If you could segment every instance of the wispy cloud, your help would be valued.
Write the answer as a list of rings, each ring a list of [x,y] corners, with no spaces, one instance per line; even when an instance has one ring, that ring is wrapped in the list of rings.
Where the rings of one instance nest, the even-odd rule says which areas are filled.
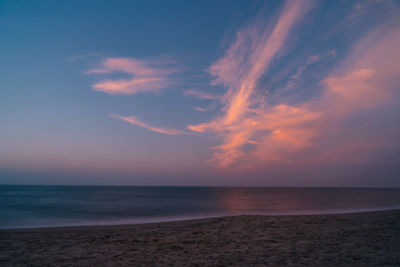
[[[300,63],[296,70],[294,74],[290,76],[290,77],[284,88],[280,89],[278,93],[283,93],[287,91],[289,91],[301,85],[303,81],[303,78],[304,74],[309,67],[319,62],[328,58],[332,58],[336,57],[337,50],[336,52],[335,48],[330,50],[322,54],[317,54],[311,55],[305,58],[302,63]]]
[[[303,63],[297,69],[295,73],[295,74],[292,75],[286,85],[281,91],[287,91],[292,89],[296,87],[300,82],[302,78],[304,71],[311,65],[321,60],[321,56],[319,55],[313,55],[308,57],[307,57]]]
[[[189,125],[188,128],[197,132],[213,131],[219,134],[223,139],[224,144],[215,147],[216,151],[212,160],[220,167],[225,167],[234,163],[244,155],[244,146],[258,146],[260,136],[272,131],[273,138],[290,143],[294,136],[303,135],[306,139],[310,134],[299,133],[287,123],[280,124],[281,117],[274,113],[270,114],[261,107],[254,109],[253,107],[257,102],[253,95],[261,77],[269,68],[273,61],[284,47],[294,26],[301,21],[313,5],[313,1],[287,1],[276,23],[267,27],[258,21],[237,33],[236,40],[227,51],[224,57],[210,67],[210,72],[215,78],[213,84],[223,84],[229,89],[222,98],[224,105],[224,114],[208,123],[197,125]],[[318,115],[296,108],[288,108],[284,105],[272,109],[286,111],[281,116],[296,124],[296,119],[309,120]],[[283,128],[273,129],[273,125],[281,125]]]
[[[205,107],[203,107],[195,106],[194,109],[201,112],[206,112],[214,109],[215,108],[215,104],[214,102],[209,105]]]
[[[347,16],[348,19],[353,19],[357,17],[366,15],[371,9],[375,4],[376,6],[374,7],[380,7],[376,4],[382,4],[383,2],[387,2],[387,4],[390,4],[390,1],[382,0],[363,0],[361,1],[355,1],[352,13]]]
[[[112,114],[108,115],[113,118],[119,119],[121,120],[140,127],[147,129],[147,130],[159,133],[170,135],[177,135],[188,134],[188,132],[182,131],[177,129],[157,127],[149,125],[138,120],[133,116],[123,116]]]
[[[213,100],[217,100],[221,98],[221,96],[211,94],[196,90],[190,89],[192,90],[188,90],[184,91],[184,95],[186,96],[190,96],[195,97],[201,99]]]
[[[212,84],[222,83],[228,88],[222,99],[222,114],[209,122],[201,124],[187,126],[191,130],[197,132],[215,132],[221,139],[222,143],[214,148],[215,152],[210,162],[222,168],[228,167],[251,168],[263,166],[268,162],[308,162],[342,160],[349,159],[349,154],[360,153],[379,147],[379,143],[385,142],[380,135],[373,134],[366,136],[363,132],[367,129],[349,124],[349,120],[361,112],[366,116],[379,114],[377,110],[382,109],[399,98],[398,87],[400,83],[400,54],[396,52],[400,46],[400,31],[393,21],[377,29],[358,42],[336,70],[320,80],[320,91],[302,103],[290,104],[282,98],[279,104],[269,104],[259,91],[261,77],[268,71],[286,45],[294,28],[305,16],[312,6],[312,1],[287,1],[275,24],[265,27],[258,21],[237,33],[237,38],[220,60],[210,67],[210,73],[216,77]],[[303,66],[307,66],[320,60],[320,56],[314,56],[307,59]],[[297,80],[305,69],[300,69],[297,76],[292,78]],[[362,154],[358,157],[365,158]]]
[[[93,74],[106,74],[125,73],[131,75],[131,77],[126,79],[107,79],[94,84],[92,89],[111,94],[135,94],[141,92],[157,92],[173,84],[174,82],[171,77],[172,74],[179,72],[176,68],[172,66],[170,60],[160,59],[155,59],[147,60],[131,58],[106,58],[101,63],[99,67],[92,69],[86,72]]]

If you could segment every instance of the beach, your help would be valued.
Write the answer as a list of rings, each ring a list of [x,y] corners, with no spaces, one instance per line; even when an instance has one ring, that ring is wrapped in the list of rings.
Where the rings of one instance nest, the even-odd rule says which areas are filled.
[[[400,210],[391,210],[348,214],[280,216],[249,215],[171,222],[129,225],[68,227],[0,230],[0,266],[7,266],[141,266],[202,266],[206,265],[221,266],[260,266],[264,265],[279,266],[285,265],[302,266],[400,266]]]

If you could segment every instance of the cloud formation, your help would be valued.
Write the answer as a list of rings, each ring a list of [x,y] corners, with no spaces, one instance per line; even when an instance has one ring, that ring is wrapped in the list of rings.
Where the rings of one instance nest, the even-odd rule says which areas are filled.
[[[308,134],[301,134],[285,123],[280,129],[269,129],[274,125],[280,125],[278,111],[283,111],[282,115],[290,120],[300,117],[300,120],[308,120],[317,116],[295,108],[291,108],[284,105],[272,108],[272,114],[253,108],[257,101],[254,97],[255,90],[261,77],[269,68],[273,61],[284,47],[290,33],[296,24],[301,21],[313,5],[312,1],[287,1],[280,16],[273,27],[267,27],[258,21],[237,33],[236,40],[229,48],[224,57],[210,67],[210,72],[215,78],[212,84],[224,84],[228,89],[222,100],[224,104],[224,114],[208,123],[197,125],[189,125],[188,128],[193,131],[200,132],[211,131],[216,132],[225,140],[222,145],[216,147],[213,160],[219,167],[227,167],[236,161],[245,154],[244,147],[254,145],[264,141],[258,139],[265,133],[272,130],[272,137],[282,142],[291,142],[294,135],[308,136]],[[265,119],[267,123],[263,124]]]
[[[111,94],[134,94],[142,92],[157,92],[164,88],[168,87],[174,83],[171,77],[172,74],[179,72],[176,68],[172,67],[170,60],[160,59],[143,60],[132,58],[106,58],[101,62],[100,67],[89,70],[88,73],[95,74],[110,74],[123,73],[128,74],[132,77],[125,79],[107,79],[94,84],[92,89]]]
[[[159,133],[170,135],[178,135],[187,134],[187,132],[176,129],[170,128],[164,128],[152,126],[142,122],[138,120],[133,116],[121,116],[113,114],[110,114],[110,117],[122,120],[131,124],[134,125],[147,129],[147,130]]]
[[[352,116],[379,114],[379,110],[389,105],[398,95],[400,64],[400,54],[396,52],[400,46],[400,34],[398,23],[391,22],[377,29],[358,42],[340,65],[326,77],[320,80],[320,90],[301,103],[291,104],[286,101],[276,104],[270,104],[260,92],[262,86],[261,79],[279,57],[287,45],[295,26],[299,24],[313,6],[312,1],[286,1],[284,8],[274,24],[265,27],[259,20],[238,32],[235,40],[222,58],[210,67],[210,72],[215,78],[211,84],[222,84],[228,89],[222,98],[223,105],[222,114],[209,122],[196,125],[188,125],[189,130],[201,133],[214,131],[221,139],[223,143],[213,148],[215,151],[210,162],[219,167],[257,168],[272,162],[303,162],[339,161],[354,157],[354,153],[364,153],[380,146],[385,142],[380,134],[369,135],[364,134],[365,129],[350,124]],[[320,60],[319,55],[307,59],[306,66]],[[398,132],[398,128],[390,130]]]

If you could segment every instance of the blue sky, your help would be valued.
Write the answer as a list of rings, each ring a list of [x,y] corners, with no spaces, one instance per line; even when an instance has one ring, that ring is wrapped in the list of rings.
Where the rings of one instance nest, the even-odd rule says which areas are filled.
[[[399,185],[399,103],[399,55],[397,51],[400,27],[399,4],[395,1],[84,1],[16,1],[0,1],[0,147],[0,183],[47,183],[199,185],[367,185],[382,186]]]

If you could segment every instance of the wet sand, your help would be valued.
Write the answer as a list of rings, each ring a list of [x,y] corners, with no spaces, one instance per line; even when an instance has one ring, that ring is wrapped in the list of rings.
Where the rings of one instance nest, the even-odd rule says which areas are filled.
[[[304,266],[400,266],[400,210],[337,215],[281,216],[242,216],[135,225],[46,228],[32,229],[0,230],[0,266],[7,266],[139,266],[200,266],[209,265],[228,266],[260,266],[264,265],[279,266],[285,265]]]

